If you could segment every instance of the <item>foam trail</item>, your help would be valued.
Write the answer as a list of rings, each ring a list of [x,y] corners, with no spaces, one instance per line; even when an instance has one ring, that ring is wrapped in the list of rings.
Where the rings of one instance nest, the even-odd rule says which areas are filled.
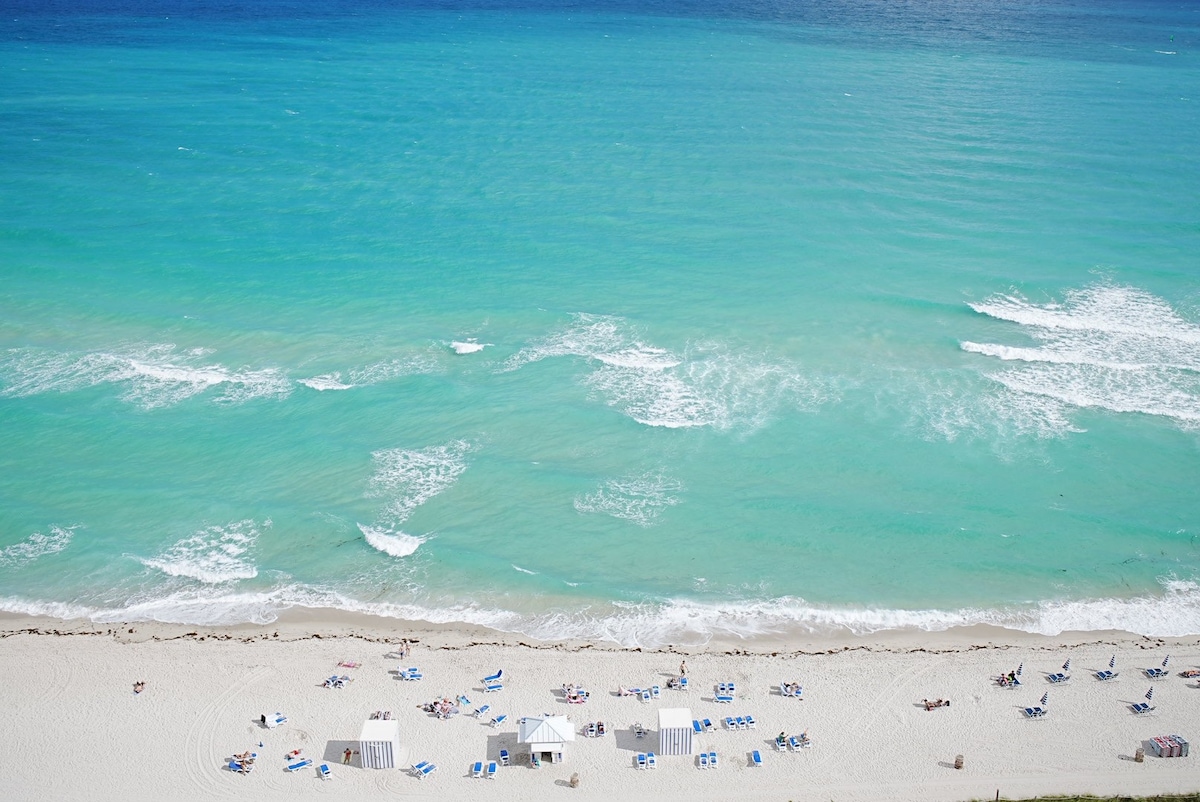
[[[437,363],[424,355],[414,355],[409,357],[386,360],[362,367],[351,369],[344,374],[339,371],[297,380],[301,384],[317,391],[344,390],[381,383],[398,377],[431,373],[437,370]]]
[[[255,543],[260,533],[255,522],[248,519],[221,526],[210,526],[190,537],[183,539],[153,558],[138,558],[142,564],[171,576],[185,577],[209,584],[216,584],[257,577],[257,568],[242,557]]]
[[[1047,415],[1058,415],[1063,408],[1093,408],[1119,413],[1137,413],[1168,418],[1191,428],[1200,422],[1200,327],[1186,320],[1164,300],[1139,289],[1102,283],[1066,293],[1063,303],[1035,304],[1015,294],[997,296],[984,302],[968,304],[976,311],[1002,321],[1019,323],[1022,333],[1039,342],[1033,347],[963,341],[962,350],[1017,364],[987,375],[1011,394],[1044,401]]]
[[[21,567],[42,557],[60,552],[68,547],[73,537],[75,527],[60,527],[51,525],[49,534],[35,533],[24,541],[11,545],[0,551],[0,567]]]
[[[354,384],[348,384],[341,382],[341,372],[336,372],[299,380],[300,383],[317,391],[340,390],[346,390],[354,388]]]
[[[394,557],[405,557],[412,554],[425,542],[426,538],[409,535],[402,532],[390,532],[378,527],[374,527],[357,524],[368,544],[380,551]]]
[[[802,376],[794,366],[767,361],[763,356],[733,352],[719,344],[691,346],[683,356],[644,342],[622,318],[579,313],[572,316],[571,324],[520,350],[503,364],[501,371],[517,370],[525,365],[553,357],[578,356],[595,362],[594,370],[583,380],[607,403],[642,425],[664,428],[712,427],[723,430],[736,428],[754,430],[763,426],[781,405],[807,407],[822,403],[831,395],[826,386]]]
[[[595,492],[575,497],[574,505],[576,510],[585,513],[601,513],[633,522],[645,528],[653,525],[663,510],[667,507],[679,504],[681,499],[674,495],[684,489],[682,483],[659,474],[647,473],[607,481]]]
[[[278,369],[234,370],[218,364],[200,364],[200,360],[211,352],[204,349],[192,349],[178,354],[173,344],[143,344],[124,347],[114,353],[102,352],[75,354],[34,349],[14,349],[0,360],[0,372],[6,382],[2,395],[20,397],[49,392],[71,392],[98,385],[111,384],[123,387],[122,398],[145,409],[151,409],[173,405],[214,388],[220,388],[224,391],[213,399],[215,403],[240,403],[259,397],[285,397],[290,391],[291,384]]]
[[[450,346],[455,353],[459,355],[464,355],[478,352],[492,345],[491,343],[479,343],[473,338],[466,341],[454,341],[450,343]]]

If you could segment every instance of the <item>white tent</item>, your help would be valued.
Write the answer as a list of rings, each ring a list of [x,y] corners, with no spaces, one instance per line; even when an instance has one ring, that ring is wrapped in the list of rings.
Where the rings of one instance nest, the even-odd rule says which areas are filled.
[[[525,717],[520,720],[518,731],[518,742],[528,745],[531,754],[546,752],[554,754],[561,753],[565,742],[576,740],[574,729],[567,716],[547,716],[543,717]]]
[[[690,709],[684,708],[660,709],[658,713],[659,743],[659,754],[664,755],[692,755],[692,741],[693,729]]]
[[[360,736],[359,747],[363,768],[396,768],[396,763],[400,749],[399,722],[394,720],[369,720],[364,723]]]

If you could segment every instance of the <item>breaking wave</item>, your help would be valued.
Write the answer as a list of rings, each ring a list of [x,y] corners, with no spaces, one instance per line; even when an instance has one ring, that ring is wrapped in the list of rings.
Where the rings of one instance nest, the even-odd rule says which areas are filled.
[[[1066,292],[1063,302],[1034,303],[1016,294],[996,296],[983,302],[969,304],[976,312],[1021,326],[1020,332],[1036,341],[1036,345],[1010,345],[963,341],[962,350],[997,359],[1011,366],[986,374],[1010,393],[1034,403],[1059,426],[1071,409],[1096,408],[1118,413],[1136,413],[1164,417],[1191,428],[1200,425],[1200,327],[1184,318],[1164,300],[1137,288],[1104,283]]]
[[[683,355],[643,342],[626,321],[617,317],[578,313],[566,327],[527,346],[506,360],[501,369],[508,372],[547,358],[567,356],[582,357],[595,363],[593,370],[583,381],[608,403],[642,425],[670,428],[710,426],[716,429],[758,429],[778,410],[785,405],[811,407],[826,401],[830,390],[824,383],[805,377],[793,366],[769,360],[760,355],[734,352],[719,344],[693,344]]]
[[[210,526],[190,537],[183,539],[153,558],[139,559],[142,564],[171,576],[187,577],[210,585],[257,577],[257,568],[243,558],[259,537],[260,531],[255,521],[247,519],[222,526]],[[263,526],[270,526],[269,520]]]
[[[394,557],[405,557],[414,553],[425,540],[425,538],[409,535],[402,532],[394,532],[375,527],[358,524],[359,528],[368,544],[380,551]]]
[[[408,357],[382,361],[364,367],[356,368],[344,372],[340,371],[332,372],[298,380],[299,383],[317,391],[344,390],[381,383],[403,376],[426,374],[436,371],[438,367],[434,360],[424,355],[416,355]]]
[[[172,344],[138,344],[112,353],[101,351],[79,354],[28,348],[11,350],[0,359],[0,374],[4,380],[3,396],[21,397],[50,392],[66,393],[103,384],[113,384],[123,388],[122,399],[146,409],[170,406],[210,390],[218,390],[213,402],[235,404],[262,397],[283,398],[291,392],[291,384],[283,373],[276,369],[232,369],[219,364],[206,363],[210,351],[203,349],[180,351]]]

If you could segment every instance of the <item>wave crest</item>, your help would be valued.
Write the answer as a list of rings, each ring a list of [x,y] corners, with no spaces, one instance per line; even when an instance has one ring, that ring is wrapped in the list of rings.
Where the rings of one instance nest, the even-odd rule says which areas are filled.
[[[607,481],[594,492],[576,497],[573,505],[577,511],[585,513],[601,513],[633,522],[644,527],[652,526],[665,508],[679,504],[681,500],[674,494],[684,491],[682,483],[659,474],[648,473]]]
[[[34,533],[25,540],[0,550],[0,567],[21,567],[42,557],[60,552],[68,547],[73,537],[75,527],[60,527],[51,525],[48,534]]]
[[[168,575],[189,578],[208,584],[218,584],[257,577],[258,572],[255,566],[243,559],[243,555],[255,544],[260,533],[257,524],[248,519],[220,526],[210,526],[192,536],[179,541],[154,558],[138,558],[142,564]]]

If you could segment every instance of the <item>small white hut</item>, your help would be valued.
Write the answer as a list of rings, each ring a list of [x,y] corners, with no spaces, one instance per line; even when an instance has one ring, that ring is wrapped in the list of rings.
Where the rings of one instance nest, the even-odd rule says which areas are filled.
[[[518,731],[518,742],[527,745],[531,756],[555,762],[561,761],[565,743],[576,740],[574,729],[567,716],[544,716],[542,717],[525,717],[520,720]]]
[[[362,767],[367,768],[396,768],[400,747],[399,724],[397,720],[369,720],[364,723],[360,736],[359,745]]]
[[[692,755],[692,738],[693,734],[692,717],[689,708],[676,708],[674,709],[659,709],[658,714],[659,744],[659,755]]]

